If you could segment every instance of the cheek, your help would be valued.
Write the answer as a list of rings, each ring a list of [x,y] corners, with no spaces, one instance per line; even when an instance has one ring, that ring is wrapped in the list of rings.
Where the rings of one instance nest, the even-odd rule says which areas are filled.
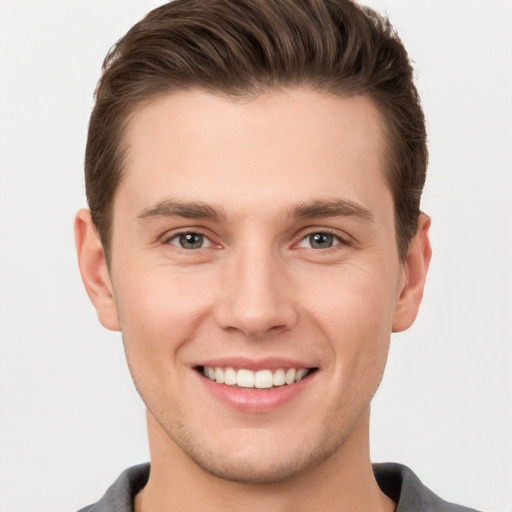
[[[200,280],[178,275],[167,269],[155,268],[122,274],[133,276],[130,280],[114,286],[127,362],[135,385],[147,406],[157,417],[166,414],[166,404],[176,404],[181,400],[172,393],[186,375],[188,368],[181,364],[182,346],[187,346],[189,341],[195,338],[208,313],[211,296],[211,288],[200,285]]]
[[[353,265],[348,265],[337,269],[331,269],[323,275],[317,274],[308,281],[314,285],[308,287],[303,291],[304,303],[309,303],[309,307],[315,316],[321,320],[324,325],[331,325],[341,337],[349,333],[353,334],[346,339],[359,338],[358,334],[383,332],[389,336],[391,332],[392,320],[397,297],[396,271],[392,266],[378,265],[375,269]]]
[[[323,282],[324,286],[309,287],[309,299],[310,315],[321,328],[326,339],[330,341],[334,371],[340,373],[339,378],[345,380],[353,379],[359,381],[365,380],[360,374],[376,374],[382,371],[386,361],[393,321],[393,315],[396,298],[395,272],[389,267],[376,266],[373,272],[368,271],[368,267],[346,267],[330,274],[329,279],[315,279],[317,285]]]
[[[154,364],[159,366],[172,361],[180,346],[192,338],[208,313],[212,300],[212,287],[205,285],[200,276],[184,275],[169,269],[155,267],[123,274],[131,275],[132,279],[114,285],[119,317],[128,356],[143,357],[147,360],[151,359]]]

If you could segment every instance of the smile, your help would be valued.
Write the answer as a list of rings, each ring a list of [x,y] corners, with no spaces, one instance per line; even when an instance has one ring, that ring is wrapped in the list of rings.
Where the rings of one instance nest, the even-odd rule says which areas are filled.
[[[276,387],[293,384],[302,380],[314,370],[311,368],[281,368],[273,370],[269,369],[263,369],[256,371],[242,368],[237,370],[231,367],[224,368],[222,367],[205,366],[197,368],[205,377],[219,384],[223,384],[228,386],[242,388],[269,389]]]

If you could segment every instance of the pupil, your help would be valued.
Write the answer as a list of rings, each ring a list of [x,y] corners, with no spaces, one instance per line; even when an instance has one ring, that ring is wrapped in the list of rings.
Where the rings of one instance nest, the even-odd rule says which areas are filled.
[[[181,246],[186,249],[194,249],[201,248],[203,243],[203,235],[198,234],[194,233],[189,233],[180,235],[179,240]]]
[[[310,242],[312,247],[315,248],[323,249],[332,247],[333,243],[333,236],[329,234],[323,233],[318,233],[310,236]]]

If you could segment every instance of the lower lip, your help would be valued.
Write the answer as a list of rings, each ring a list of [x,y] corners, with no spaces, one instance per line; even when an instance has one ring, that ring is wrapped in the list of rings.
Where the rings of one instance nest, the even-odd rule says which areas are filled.
[[[260,390],[252,388],[237,388],[218,383],[197,373],[199,378],[208,391],[218,399],[231,407],[246,412],[260,413],[269,412],[279,408],[293,399],[302,392],[314,378],[317,372],[314,372],[300,381],[290,385],[286,385]]]

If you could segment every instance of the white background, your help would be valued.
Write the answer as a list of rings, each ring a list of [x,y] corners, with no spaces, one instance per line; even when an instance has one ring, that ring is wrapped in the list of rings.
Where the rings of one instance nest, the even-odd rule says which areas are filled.
[[[0,0],[0,342],[0,512],[70,512],[98,499],[124,468],[148,459],[143,410],[125,366],[120,334],[103,331],[82,287],[75,260],[72,227],[74,212],[85,204],[82,174],[83,151],[93,92],[105,52],[135,21],[160,2],[148,0]],[[426,484],[447,499],[492,512],[512,512],[512,12],[511,0],[386,0],[371,3],[389,14],[416,63],[418,84],[429,123],[431,162],[423,207],[433,218],[432,237],[434,255],[422,311],[414,328],[393,338],[387,372],[373,406],[372,451],[374,459],[408,463]]]

